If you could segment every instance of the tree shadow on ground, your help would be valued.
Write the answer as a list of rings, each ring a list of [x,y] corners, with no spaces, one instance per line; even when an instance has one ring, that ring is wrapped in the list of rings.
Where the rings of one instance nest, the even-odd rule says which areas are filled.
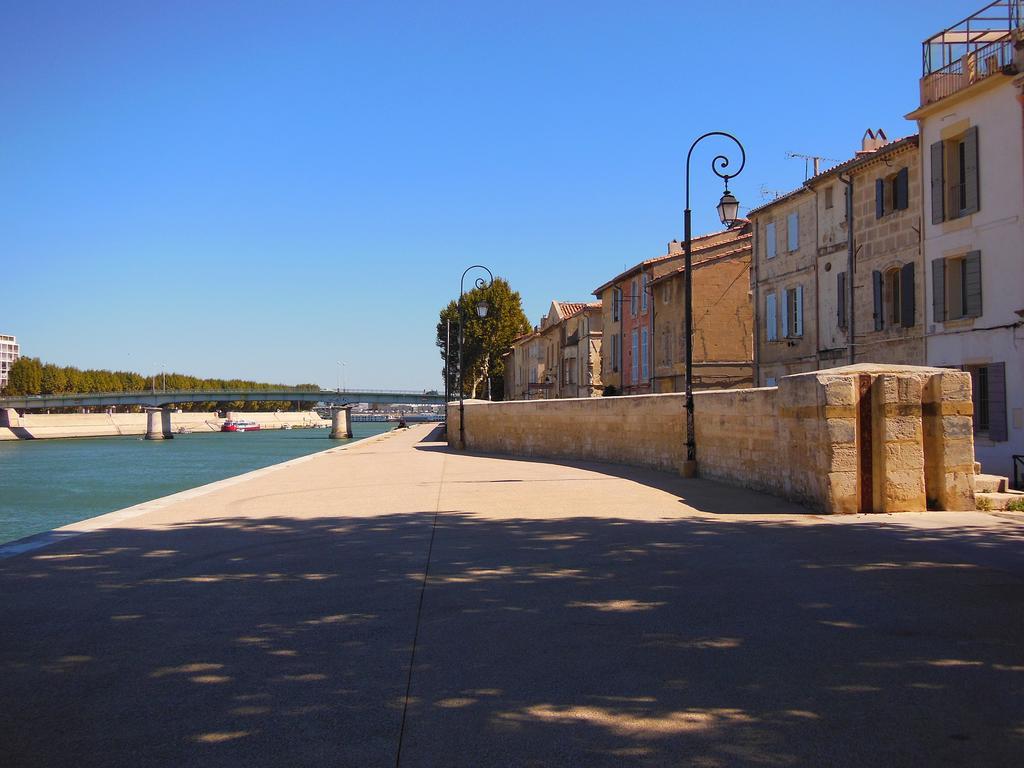
[[[589,518],[491,520],[456,510],[438,512],[401,758],[404,766],[508,766],[1019,765],[1024,735],[1024,568],[988,567],[986,556],[1021,552],[1022,527],[998,531],[936,529],[687,518],[655,522]],[[434,512],[371,517],[219,519],[152,530],[106,529],[0,563],[0,736],[6,766],[248,766],[393,765],[423,572]],[[957,549],[966,535],[985,538],[984,548]]]

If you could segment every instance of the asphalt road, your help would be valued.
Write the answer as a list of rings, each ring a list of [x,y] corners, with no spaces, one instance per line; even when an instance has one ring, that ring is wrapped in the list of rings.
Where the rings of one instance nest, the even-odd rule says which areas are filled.
[[[0,766],[396,766],[420,766],[1021,766],[1024,753],[1024,516],[976,513],[824,518],[770,497],[710,483],[593,464],[545,463],[451,453],[416,427],[208,490],[69,527],[69,539],[0,560]]]

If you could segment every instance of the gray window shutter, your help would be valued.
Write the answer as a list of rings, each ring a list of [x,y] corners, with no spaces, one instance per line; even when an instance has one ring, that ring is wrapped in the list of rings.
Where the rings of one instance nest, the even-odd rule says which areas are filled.
[[[978,159],[978,129],[976,125],[967,130],[964,140],[965,148],[965,177],[962,181],[965,187],[965,208],[962,213],[966,215],[979,211],[980,205],[980,197]]]
[[[904,167],[898,173],[896,177],[896,193],[893,205],[894,209],[903,210],[909,208],[909,172],[908,168]]]
[[[905,327],[913,327],[915,323],[915,264],[911,262],[902,266],[900,276],[900,293],[901,305],[900,309],[901,325]]]
[[[940,258],[932,261],[932,276],[933,322],[945,322],[945,259]]]
[[[846,272],[839,272],[837,275],[837,319],[839,328],[844,329],[847,327],[846,305]]]
[[[883,311],[883,276],[880,271],[874,270],[872,274],[874,316],[874,331],[882,330],[884,314]]]
[[[931,205],[932,219],[933,225],[945,221],[944,188],[944,145],[941,140],[931,145],[930,150]]]
[[[885,184],[883,179],[876,179],[875,186],[875,211],[876,219],[879,219],[883,217],[885,212],[884,203]]]
[[[989,438],[996,443],[1008,440],[1007,425],[1005,369],[1005,362],[988,364]]]
[[[982,293],[980,251],[974,251],[967,254],[965,258],[964,291],[965,298],[964,317],[979,317],[982,313]]]
[[[784,337],[788,338],[793,335],[791,298],[793,293],[791,289],[786,289],[784,292],[784,321],[783,325],[784,331]]]

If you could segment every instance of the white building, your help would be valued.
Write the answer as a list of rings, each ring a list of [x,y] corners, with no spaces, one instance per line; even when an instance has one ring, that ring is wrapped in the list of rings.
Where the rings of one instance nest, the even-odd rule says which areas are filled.
[[[926,272],[926,358],[929,365],[960,367],[971,372],[973,381],[976,456],[986,473],[1013,476],[1013,455],[1024,455],[1024,138],[1024,101],[1019,100],[1024,82],[1024,52],[1014,46],[1021,38],[1021,0],[999,0],[925,41],[920,107],[907,117],[918,121],[922,156],[923,204],[923,249]]]
[[[10,368],[13,364],[20,356],[20,349],[15,336],[0,334],[0,391],[6,386]]]

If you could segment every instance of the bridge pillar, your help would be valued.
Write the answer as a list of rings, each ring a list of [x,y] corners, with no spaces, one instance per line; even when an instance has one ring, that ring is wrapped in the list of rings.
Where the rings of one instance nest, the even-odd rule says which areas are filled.
[[[353,437],[351,417],[351,407],[335,408],[332,414],[332,427],[330,435],[331,439],[344,439]]]
[[[147,409],[147,428],[145,436],[146,440],[153,440],[172,439],[174,436],[171,427],[171,410],[166,408],[161,409]]]

